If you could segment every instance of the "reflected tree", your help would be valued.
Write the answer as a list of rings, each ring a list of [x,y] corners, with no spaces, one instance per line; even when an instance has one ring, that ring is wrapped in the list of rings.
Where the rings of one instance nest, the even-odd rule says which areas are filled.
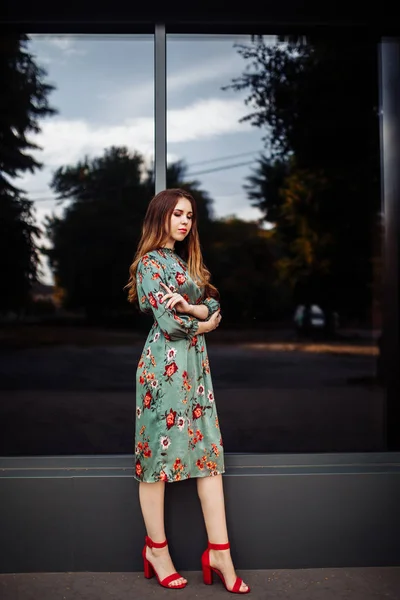
[[[143,156],[137,152],[130,153],[126,147],[113,147],[106,150],[103,156],[92,159],[86,158],[73,165],[60,167],[54,174],[51,185],[61,202],[69,201],[61,217],[52,216],[46,220],[46,228],[52,247],[48,250],[44,249],[49,258],[57,284],[63,291],[64,307],[74,310],[82,309],[89,319],[96,321],[132,311],[126,300],[126,285],[130,265],[141,234],[141,227],[149,201],[154,194],[154,171],[146,166]],[[209,211],[211,200],[205,192],[199,189],[198,182],[186,181],[185,175],[186,169],[183,163],[176,163],[168,166],[168,186],[185,188],[195,196],[204,227],[210,222]]]
[[[46,251],[58,287],[62,289],[64,307],[72,310],[83,309],[89,319],[109,316],[116,310],[126,305],[126,295],[123,291],[135,244],[138,240],[140,225],[151,194],[147,184],[143,157],[138,153],[130,154],[126,148],[112,147],[101,156],[91,159],[86,157],[74,165],[60,167],[55,172],[50,185],[61,202],[68,201],[61,217],[48,217],[45,226],[52,247]]]
[[[234,215],[217,220],[213,210],[213,202],[208,193],[201,188],[201,183],[196,180],[188,181],[186,175],[187,168],[184,162],[180,161],[167,166],[167,187],[180,187],[190,192],[194,197],[198,206],[199,222],[198,226],[204,260],[212,275],[212,281],[220,290],[224,322],[233,324],[234,328],[258,326],[282,315],[288,304],[288,289],[284,282],[277,281],[275,266],[276,261],[279,257],[277,245],[273,241],[271,233],[263,229],[258,222],[243,221]]]
[[[39,147],[28,138],[29,134],[37,134],[40,130],[39,122],[42,118],[54,114],[55,110],[49,105],[48,96],[55,87],[45,82],[47,72],[37,65],[34,58],[28,50],[29,38],[25,35],[8,34],[0,37],[0,222],[0,266],[3,284],[0,296],[0,311],[11,311],[19,313],[28,305],[32,283],[37,280],[39,255],[36,243],[39,230],[35,224],[32,202],[26,196],[25,192],[15,186],[15,178],[26,172],[33,172],[43,166],[32,155]]]
[[[280,250],[273,237],[273,232],[263,229],[258,222],[245,221],[233,216],[214,221],[210,237],[210,260],[211,272],[223,299],[221,306],[225,322],[230,322],[235,329],[255,327],[283,317],[287,311],[291,293],[285,282],[278,281],[276,266],[280,256]]]
[[[319,301],[327,307],[335,308],[345,315],[363,320],[369,317],[369,310],[372,304],[373,266],[374,254],[381,249],[376,242],[376,234],[379,229],[380,201],[377,60],[376,44],[372,41],[356,42],[309,38],[282,39],[274,45],[266,44],[261,37],[251,43],[238,46],[238,50],[247,63],[243,74],[225,87],[247,92],[246,102],[250,113],[243,119],[264,130],[266,151],[248,181],[247,189],[250,200],[264,212],[265,218],[275,224],[276,240],[285,255],[278,265],[280,277],[291,284],[295,301]]]

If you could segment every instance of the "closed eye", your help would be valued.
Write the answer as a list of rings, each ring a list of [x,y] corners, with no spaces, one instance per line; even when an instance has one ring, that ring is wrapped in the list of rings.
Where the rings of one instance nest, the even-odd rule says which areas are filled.
[[[174,216],[179,217],[181,216],[181,213],[174,213]],[[188,218],[191,219],[193,218],[192,215],[187,215]]]

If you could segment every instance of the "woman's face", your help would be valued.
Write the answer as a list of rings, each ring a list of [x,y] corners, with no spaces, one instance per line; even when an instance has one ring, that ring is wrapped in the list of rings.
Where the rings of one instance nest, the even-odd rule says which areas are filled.
[[[189,233],[192,226],[192,222],[193,214],[191,202],[186,198],[182,197],[178,199],[170,219],[169,236],[169,240],[172,244],[176,241],[181,241],[185,239]]]

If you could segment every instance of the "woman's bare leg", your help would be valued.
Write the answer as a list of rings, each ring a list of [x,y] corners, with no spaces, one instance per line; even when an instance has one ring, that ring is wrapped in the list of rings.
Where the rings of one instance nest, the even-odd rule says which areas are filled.
[[[200,500],[209,542],[217,544],[223,544],[228,542],[228,534],[227,530],[222,475],[208,476],[197,478],[197,489]],[[220,570],[224,576],[228,589],[232,589],[237,576],[233,565],[230,551],[229,549],[220,551],[210,550],[210,564]],[[248,588],[248,585],[242,583],[240,590],[245,592]]]
[[[150,483],[140,482],[139,487],[139,495],[140,503],[147,534],[154,542],[161,543],[165,541],[166,537],[164,525],[164,505],[165,483],[161,481],[160,482]],[[162,580],[176,571],[172,562],[169,552],[168,546],[161,548],[146,548],[146,555],[153,565],[158,575],[160,580]],[[168,584],[172,587],[186,582],[186,578],[181,578]]]

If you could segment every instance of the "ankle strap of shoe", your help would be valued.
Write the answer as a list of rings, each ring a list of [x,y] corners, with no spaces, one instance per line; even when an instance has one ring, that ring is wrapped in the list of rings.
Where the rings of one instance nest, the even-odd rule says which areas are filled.
[[[153,542],[153,540],[147,536],[146,536],[145,540],[146,544],[149,548],[162,548],[166,546],[167,546],[167,540],[161,543]]]
[[[230,544],[229,542],[224,544],[216,544],[208,542],[208,549],[219,550],[225,550],[230,548]]]

